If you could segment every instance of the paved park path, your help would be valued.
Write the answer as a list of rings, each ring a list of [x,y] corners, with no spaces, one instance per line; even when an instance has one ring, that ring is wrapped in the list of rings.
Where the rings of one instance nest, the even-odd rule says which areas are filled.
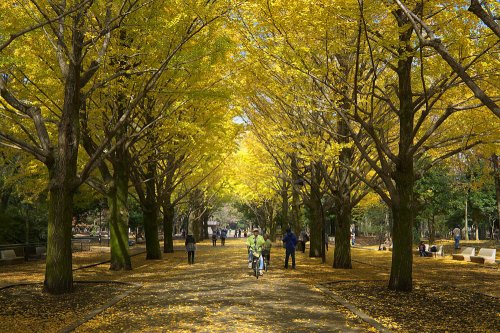
[[[86,269],[79,272],[79,279],[95,280],[100,277],[127,282],[141,283],[142,287],[127,297],[77,328],[77,332],[101,331],[118,332],[299,332],[373,332],[372,328],[348,311],[308,280],[312,269],[320,269],[325,265],[318,265],[318,259],[309,258],[303,253],[298,254],[296,271],[282,269],[284,252],[282,248],[273,248],[270,269],[263,277],[257,279],[251,275],[251,270],[246,267],[246,249],[243,238],[226,240],[226,246],[213,247],[207,242],[199,244],[194,265],[187,265],[187,257],[182,247],[177,247],[175,253],[165,255],[162,260],[146,261],[138,256],[134,258],[134,270],[117,278],[112,276],[112,272],[106,271],[107,266]]]

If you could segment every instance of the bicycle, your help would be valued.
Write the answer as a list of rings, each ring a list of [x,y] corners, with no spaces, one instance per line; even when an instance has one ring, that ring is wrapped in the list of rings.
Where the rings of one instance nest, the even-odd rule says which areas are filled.
[[[260,260],[260,256],[256,256],[252,254],[252,269],[256,278],[258,279],[260,274],[259,272]]]
[[[268,256],[270,252],[271,251],[266,250],[262,250],[262,252],[261,254],[263,258],[264,270],[266,273],[269,265]]]

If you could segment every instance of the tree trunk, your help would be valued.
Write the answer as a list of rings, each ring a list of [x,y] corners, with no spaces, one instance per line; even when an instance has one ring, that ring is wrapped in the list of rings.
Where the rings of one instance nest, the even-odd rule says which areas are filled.
[[[304,181],[299,179],[297,161],[296,155],[292,155],[291,158],[292,182],[292,209],[291,224],[291,228],[297,236],[301,232],[300,219],[300,195],[298,186],[297,181]]]
[[[145,235],[146,245],[146,259],[162,259],[161,249],[159,244],[158,229],[157,220],[158,222],[158,210],[155,204],[148,204],[144,207],[142,207],[143,215],[143,219]]]
[[[164,248],[163,253],[174,253],[173,244],[173,232],[174,212],[174,207],[171,203],[171,196],[172,195],[168,194],[166,200],[163,205],[163,222],[164,244]]]
[[[338,170],[338,179],[337,184],[338,190],[336,204],[337,219],[335,221],[335,243],[333,268],[352,269],[351,256],[350,231],[352,210],[351,195],[351,172],[345,167],[341,166]],[[352,148],[348,147],[350,140],[350,133],[347,125],[345,121],[342,117],[338,117],[337,126],[339,135],[337,139],[338,142],[345,145],[340,152],[340,159],[343,165],[347,166],[352,164]],[[343,109],[347,111],[350,107],[350,102],[344,98],[342,102]],[[349,66],[343,65],[345,76],[347,78],[349,71]]]
[[[285,178],[283,177],[282,181],[281,196],[282,201],[281,218],[281,223],[280,225],[281,229],[281,233],[284,235],[289,220],[288,219],[289,204],[288,199],[288,191],[287,182]]]
[[[333,267],[341,269],[352,269],[351,256],[350,231],[351,219],[351,213],[350,204],[346,205],[336,205],[335,233],[335,241],[334,254]]]
[[[500,173],[499,164],[498,159],[499,161],[498,155],[494,154],[492,156],[493,168],[495,184],[496,202],[497,214],[496,219],[497,217],[498,228],[500,228]],[[494,225],[493,229],[494,231],[495,227]]]
[[[147,167],[145,187],[146,187],[146,196],[144,202],[141,202],[143,213],[146,244],[146,250],[147,254],[146,259],[161,259],[162,255],[159,243],[158,230],[158,206],[157,201],[155,180],[156,178],[156,164],[153,157],[151,157],[151,161],[148,162]]]
[[[310,230],[310,248],[309,257],[322,257],[322,242],[323,238],[322,234],[324,229],[323,225],[321,195],[320,185],[321,181],[321,172],[316,164],[311,164],[311,177],[310,196],[308,202],[309,208],[311,213]]]
[[[200,221],[200,226],[201,232],[200,239],[208,239],[208,221],[210,217],[210,213],[208,209],[206,209],[204,213],[203,213]]]
[[[71,229],[71,224],[73,212],[73,191],[63,184],[55,184],[55,180],[51,177],[50,181],[53,185],[49,192],[49,206],[47,243],[46,266],[44,286],[47,291],[52,294],[60,294],[70,292],[73,286],[72,266]],[[58,172],[50,172],[52,176]]]
[[[110,249],[111,255],[110,270],[128,270],[132,269],[131,261],[129,253],[128,238],[128,225],[129,215],[127,203],[128,195],[128,181],[127,162],[125,157],[123,160],[117,159],[115,165],[113,184],[107,196],[108,205],[110,210],[109,222],[110,230]]]
[[[468,214],[468,193],[465,200],[465,204],[464,221],[464,227],[465,237],[464,237],[466,241],[469,241],[469,237]]]
[[[389,289],[399,291],[412,291],[412,262],[413,258],[412,251],[413,209],[414,173],[413,157],[410,153],[413,143],[414,114],[413,110],[411,81],[412,57],[408,55],[411,50],[410,43],[412,31],[410,27],[401,32],[399,37],[401,45],[398,51],[400,57],[397,70],[399,86],[399,149],[393,177],[395,184],[395,193],[391,194],[393,218],[393,246],[391,272],[389,283]],[[401,30],[408,23],[406,19],[401,19],[405,15],[399,11],[398,24]]]
[[[77,186],[77,162],[80,134],[79,120],[80,100],[80,75],[81,69],[80,64],[68,64],[68,71],[65,80],[64,103],[60,122],[58,128],[58,146],[53,152],[53,158],[46,163],[49,170],[49,204],[46,266],[44,286],[50,294],[60,294],[70,292],[73,288],[71,235],[73,208],[73,197]],[[82,49],[74,49],[75,59],[80,59]],[[75,44],[84,39],[82,35],[78,34],[74,37]]]

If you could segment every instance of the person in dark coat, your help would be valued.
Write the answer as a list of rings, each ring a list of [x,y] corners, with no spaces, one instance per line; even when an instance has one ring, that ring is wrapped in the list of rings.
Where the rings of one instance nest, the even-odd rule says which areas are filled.
[[[292,259],[292,269],[295,269],[295,250],[297,243],[297,238],[290,228],[288,228],[287,227],[285,236],[283,238],[283,242],[285,245],[286,252],[285,263],[284,268],[287,269],[288,267],[289,258],[291,255]]]
[[[190,264],[194,264],[194,256],[196,248],[196,242],[194,237],[192,234],[188,234],[188,235],[185,241],[186,250],[188,254],[188,263]]]

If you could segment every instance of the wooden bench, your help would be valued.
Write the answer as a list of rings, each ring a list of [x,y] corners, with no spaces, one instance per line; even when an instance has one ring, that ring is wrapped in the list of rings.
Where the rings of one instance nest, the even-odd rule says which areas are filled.
[[[475,248],[473,247],[465,247],[460,254],[452,254],[453,260],[471,261],[470,257],[475,255]]]
[[[483,264],[486,263],[490,263],[494,264],[496,259],[496,249],[485,248],[481,248],[477,256],[470,256],[470,261]]]
[[[17,256],[14,250],[13,249],[10,249],[6,250],[1,250],[0,253],[0,260],[2,263],[11,264],[19,263],[24,262],[24,257]]]

